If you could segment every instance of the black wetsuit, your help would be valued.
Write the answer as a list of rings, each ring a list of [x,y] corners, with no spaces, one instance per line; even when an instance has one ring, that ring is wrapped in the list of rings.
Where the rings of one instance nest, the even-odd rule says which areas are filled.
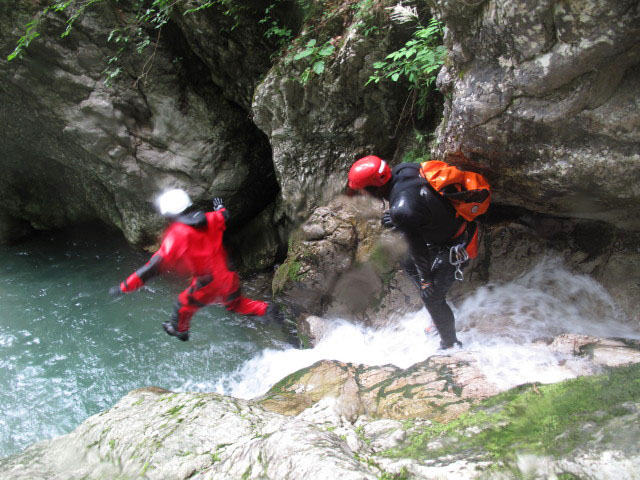
[[[394,226],[405,235],[409,248],[409,254],[401,264],[420,290],[422,299],[439,333],[442,347],[449,347],[458,342],[455,330],[455,321],[453,313],[446,301],[446,295],[454,280],[455,267],[449,262],[449,250],[451,245],[461,242],[460,231],[464,229],[465,221],[457,216],[450,202],[437,193],[426,180],[419,175],[420,164],[406,163],[393,167],[388,198],[390,205],[389,213]],[[429,288],[421,288],[430,283]]]

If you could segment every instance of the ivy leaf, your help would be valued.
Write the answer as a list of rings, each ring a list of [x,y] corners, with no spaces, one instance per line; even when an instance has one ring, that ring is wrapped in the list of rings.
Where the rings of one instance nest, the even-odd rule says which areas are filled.
[[[318,55],[323,57],[328,56],[332,54],[335,48],[333,45],[329,45],[324,47],[318,52]]]
[[[325,66],[324,61],[318,61],[313,64],[313,70],[316,74],[320,75],[324,72],[325,68]]]
[[[307,83],[308,80],[310,75],[310,70],[308,67],[300,76],[300,80],[303,84]]]
[[[295,60],[299,60],[303,58],[305,58],[309,56],[313,53],[314,50],[312,48],[310,49],[308,48],[304,50],[295,55],[293,59]]]

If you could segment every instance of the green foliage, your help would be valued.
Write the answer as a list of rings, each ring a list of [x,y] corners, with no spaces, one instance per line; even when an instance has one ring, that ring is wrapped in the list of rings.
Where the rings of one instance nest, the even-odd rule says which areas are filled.
[[[408,446],[399,451],[386,452],[391,456],[409,456],[419,458],[436,458],[441,455],[467,451],[483,452],[494,459],[510,459],[518,452],[529,452],[547,455],[564,455],[589,441],[595,429],[585,429],[585,425],[601,425],[613,418],[632,413],[626,406],[627,402],[636,403],[640,401],[640,365],[635,365],[614,369],[607,375],[583,377],[549,385],[525,385],[491,398],[474,411],[470,412],[447,424],[434,424],[413,435]],[[427,449],[427,444],[439,438],[445,446],[435,449]],[[480,429],[479,433],[472,435],[465,433],[469,428]]]
[[[281,23],[274,17],[273,12],[280,2],[280,0],[275,0],[275,2],[268,6],[265,10],[264,17],[258,22],[259,24],[268,25],[268,27],[264,34],[266,38],[272,38],[276,39],[279,48],[282,49],[289,43],[293,35],[292,30],[279,24]]]
[[[413,139],[410,143],[410,149],[403,154],[401,161],[403,163],[420,163],[426,161],[430,158],[430,150],[431,146],[430,144],[434,138],[433,132],[425,133],[415,130]]]
[[[378,10],[375,7],[379,0],[361,0],[351,6],[354,11],[354,17],[359,21],[356,25],[358,29],[364,36],[368,36],[379,30],[377,23]]]
[[[108,41],[115,46],[115,52],[106,58],[105,83],[108,85],[122,73],[124,57],[128,54],[144,55],[151,48],[147,58],[138,74],[136,82],[144,81],[151,68],[163,27],[185,2],[185,0],[132,0],[133,13],[128,15],[120,10],[119,25],[109,33]],[[53,0],[51,4],[39,12],[25,26],[24,34],[19,38],[15,49],[8,57],[8,61],[21,57],[32,41],[40,36],[39,29],[49,13],[66,13],[67,17],[65,29],[60,36],[63,38],[69,35],[76,21],[91,7],[108,0]],[[239,15],[245,7],[236,0],[207,0],[193,7],[183,10],[183,15],[193,14],[212,7],[219,7],[223,15],[230,17],[233,21],[232,30],[239,26]],[[275,0],[265,10],[264,17],[258,23],[269,27],[264,31],[267,38],[277,37],[280,46],[290,40],[292,32],[278,23],[272,11],[282,0]]]
[[[335,47],[328,42],[326,42],[322,45],[318,47],[316,39],[310,39],[307,43],[302,51],[293,56],[293,62],[303,60],[305,65],[308,65],[299,76],[298,79],[302,84],[306,84],[312,74],[321,75],[325,69],[325,60],[334,53]]]
[[[76,2],[76,0],[65,0],[63,1],[57,0],[36,14],[34,18],[25,25],[25,33],[20,37],[14,50],[7,58],[9,61],[22,56],[25,49],[29,46],[32,41],[40,36],[38,30],[42,22],[46,17],[49,12],[62,12],[66,10],[70,10],[71,14],[67,20],[65,29],[60,37],[65,37],[69,35],[75,22],[84,12],[88,8],[97,3],[105,0],[86,0],[83,2]]]
[[[415,92],[416,96],[417,113],[419,118],[423,117],[436,77],[446,57],[446,49],[442,44],[443,26],[437,19],[432,18],[426,27],[420,25],[414,33],[411,39],[400,49],[387,55],[384,61],[376,62],[373,66],[376,71],[369,79],[367,83],[377,83],[384,79],[396,82],[402,79],[408,81],[411,89]]]
[[[20,38],[14,50],[7,58],[10,61],[16,58],[20,58],[25,50],[30,44],[32,41],[40,36],[38,30],[40,23],[48,11],[48,8],[41,12],[29,22],[25,26],[25,33]]]

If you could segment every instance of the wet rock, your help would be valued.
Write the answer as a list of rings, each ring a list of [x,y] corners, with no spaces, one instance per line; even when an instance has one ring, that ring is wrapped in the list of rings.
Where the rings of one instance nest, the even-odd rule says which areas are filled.
[[[376,479],[375,470],[355,458],[343,440],[329,431],[324,431],[307,422],[269,412],[252,403],[215,394],[167,393],[138,390],[125,397],[109,411],[90,418],[71,434],[33,446],[24,453],[0,462],[0,473],[13,479],[114,478],[182,479],[191,478],[225,479],[234,478],[291,478],[306,477],[360,479]]]
[[[637,378],[637,366],[614,369],[604,376],[552,385],[527,384],[486,402],[481,402],[499,391],[481,375],[468,352],[459,351],[453,355],[434,356],[405,370],[390,366],[375,367],[323,361],[285,378],[263,397],[250,401],[208,393],[175,393],[153,387],[134,390],[109,410],[93,416],[68,435],[39,443],[18,454],[0,461],[0,476],[17,480],[85,478],[92,480],[114,478],[178,479],[275,478],[323,478],[372,479],[402,476],[419,479],[454,478],[550,478],[564,474],[593,478],[633,478],[640,460],[637,443],[639,410],[629,379]],[[575,395],[606,394],[602,386],[616,390],[610,405],[596,404],[572,417],[565,431],[559,431],[551,441],[560,449],[552,455],[535,449],[549,449],[549,444],[492,441],[492,436],[532,435],[519,429],[525,411],[529,420],[553,428],[558,422],[555,405],[570,406]],[[582,336],[560,336],[553,343],[560,353],[580,355],[588,345],[611,346],[611,340]],[[532,412],[526,410],[529,402],[537,403]]]
[[[2,213],[0,213],[0,245],[4,244],[8,244],[16,242],[32,233],[32,228],[30,224],[24,220]]]
[[[434,356],[405,370],[393,366],[375,367],[347,364],[335,361],[321,361],[284,379],[271,389],[259,403],[265,407],[276,412],[294,415],[327,397],[336,398],[342,409],[348,412],[347,418],[356,418],[361,415],[377,418],[403,419],[410,418],[434,419],[444,421],[457,417],[478,401],[498,393],[498,388],[486,379],[477,366],[472,356],[463,352],[448,356]]]
[[[324,207],[317,208],[301,229],[324,233],[324,237],[311,240],[303,234],[293,237],[287,259],[279,269],[273,283],[274,292],[293,306],[293,311],[327,318],[338,317],[377,327],[390,326],[400,317],[424,308],[416,287],[400,267],[399,261],[407,252],[402,234],[383,230],[379,222],[384,207],[377,201],[340,197]],[[457,305],[479,288],[511,282],[550,262],[550,273],[559,269],[587,275],[602,284],[610,296],[593,281],[593,291],[601,291],[599,295],[580,299],[581,304],[590,304],[589,313],[615,317],[631,324],[639,324],[640,314],[636,307],[640,287],[635,276],[629,274],[640,260],[640,254],[633,250],[637,235],[617,231],[606,224],[540,216],[519,212],[510,220],[495,221],[491,218],[481,224],[479,256],[464,270],[464,282],[455,282],[449,293],[449,300]],[[567,291],[567,301],[574,303],[578,301]]]
[[[273,281],[273,290],[285,303],[289,304],[296,315],[305,314],[336,317],[348,316],[365,319],[364,313],[382,293],[385,275],[394,268],[392,248],[385,247],[386,236],[381,236],[382,229],[379,219],[382,212],[381,202],[366,198],[351,198],[340,196],[325,206],[317,208],[300,228],[301,232],[293,234],[286,261],[278,268]]]
[[[335,322],[321,317],[310,315],[302,315],[298,318],[297,325],[297,329],[298,335],[302,342],[303,346],[308,347],[314,346],[331,331],[335,324]]]
[[[610,367],[616,367],[636,363],[640,363],[640,342],[631,340],[624,340],[600,338],[587,335],[573,334],[564,334],[555,338],[551,346],[554,351],[588,357],[594,364]]]
[[[479,257],[466,269],[464,282],[454,284],[450,297],[454,299],[465,296],[483,285],[510,282],[522,276],[553,257],[559,268],[565,268],[578,274],[588,275],[604,287],[612,299],[607,308],[613,308],[618,319],[636,325],[640,324],[640,314],[637,307],[637,300],[640,296],[640,287],[635,276],[629,273],[640,268],[640,253],[635,246],[640,239],[638,235],[613,229],[604,223],[578,222],[570,219],[543,217],[526,214],[517,217],[512,221],[504,221],[482,225]]]

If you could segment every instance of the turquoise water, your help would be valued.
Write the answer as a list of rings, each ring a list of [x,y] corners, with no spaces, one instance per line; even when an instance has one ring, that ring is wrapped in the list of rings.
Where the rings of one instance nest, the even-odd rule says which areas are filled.
[[[170,317],[177,294],[185,287],[186,281],[178,278],[155,278],[142,290],[114,299],[106,292],[146,261],[149,255],[129,249],[120,234],[89,227],[78,231],[42,235],[18,246],[0,247],[0,424],[0,458],[18,452],[34,442],[67,433],[91,415],[109,408],[130,390],[146,386],[157,386],[172,390],[210,390],[217,385],[221,387],[233,380],[234,373],[239,366],[265,349],[286,349],[285,336],[278,325],[265,325],[253,318],[234,315],[217,306],[210,306],[198,312],[192,321],[190,342],[182,342],[165,334],[160,323]],[[251,285],[244,283],[247,296],[264,299],[266,294],[251,290]]]

